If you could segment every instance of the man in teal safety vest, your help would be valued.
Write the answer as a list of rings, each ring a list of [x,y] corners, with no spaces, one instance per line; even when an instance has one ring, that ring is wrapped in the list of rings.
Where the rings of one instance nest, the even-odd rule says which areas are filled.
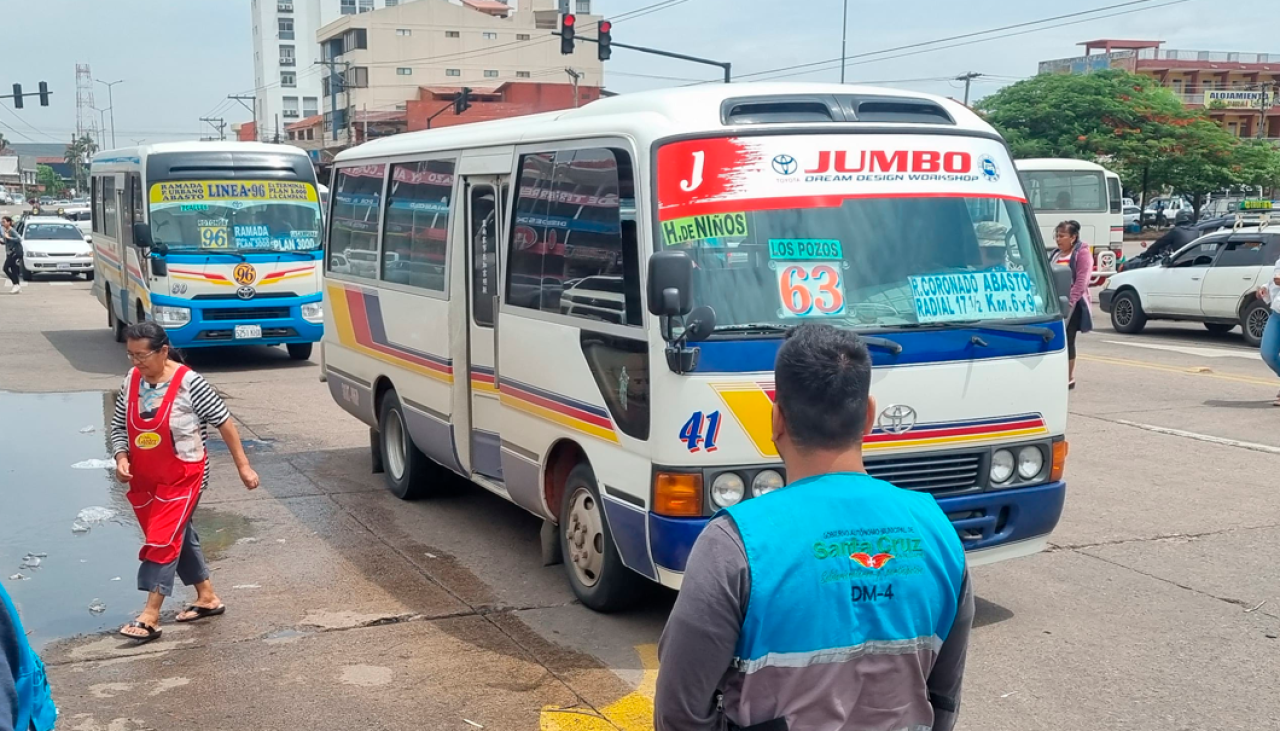
[[[698,538],[689,557],[680,594],[661,639],[655,706],[656,731],[764,730],[950,731],[955,724],[974,605],[962,545],[956,532],[931,495],[900,489],[866,474],[860,445],[878,413],[869,392],[872,367],[868,350],[855,333],[823,325],[804,324],[790,331],[776,358],[772,434],[787,471],[788,487],[721,510]]]
[[[0,586],[0,731],[52,731],[57,714],[46,678],[44,666],[28,643],[15,607],[4,589]]]

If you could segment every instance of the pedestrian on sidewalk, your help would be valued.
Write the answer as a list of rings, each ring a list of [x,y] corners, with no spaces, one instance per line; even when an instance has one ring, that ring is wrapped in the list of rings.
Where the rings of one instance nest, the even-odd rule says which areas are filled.
[[[1080,224],[1072,219],[1060,222],[1055,230],[1055,241],[1061,254],[1068,255],[1072,278],[1072,283],[1068,297],[1068,313],[1066,331],[1069,366],[1069,389],[1075,388],[1074,372],[1076,357],[1076,337],[1079,332],[1090,332],[1094,328],[1090,306],[1089,282],[1092,276],[1094,263],[1089,245],[1079,239]]]
[[[22,242],[13,226],[13,220],[11,216],[4,216],[0,221],[0,239],[3,239],[5,250],[5,257],[3,267],[3,272],[10,280],[10,294],[19,294],[22,288],[21,283],[21,265],[23,253]]]
[[[1265,302],[1269,303],[1271,310],[1260,344],[1260,353],[1263,360],[1277,376],[1280,376],[1280,261],[1277,260],[1271,281],[1257,289],[1257,296]],[[1273,402],[1274,406],[1280,407],[1280,393]]]
[[[721,510],[698,537],[687,562],[681,590],[660,641],[654,716],[656,731],[784,731],[789,728],[835,731],[952,730],[956,721],[974,606],[962,545],[954,527],[930,494],[899,488],[866,474],[861,441],[872,428],[877,410],[870,393],[871,361],[866,345],[855,333],[827,325],[805,324],[791,330],[776,359],[772,435],[787,472],[788,486]]]
[[[8,594],[0,585],[0,731],[53,731],[57,712],[47,680],[44,665],[29,644],[17,611]]]
[[[210,576],[191,517],[210,476],[206,447],[208,426],[216,427],[227,445],[245,487],[251,491],[259,486],[259,477],[251,467],[230,414],[220,396],[203,377],[171,358],[172,349],[164,329],[149,320],[128,327],[125,334],[128,357],[133,365],[119,391],[111,426],[117,480],[130,486],[126,495],[143,529],[144,543],[139,555],[138,589],[149,594],[146,606],[137,619],[120,629],[121,635],[144,642],[160,637],[160,612],[165,598],[173,593],[175,575],[198,592],[195,600],[175,618],[182,623],[224,614],[225,607],[213,590]]]

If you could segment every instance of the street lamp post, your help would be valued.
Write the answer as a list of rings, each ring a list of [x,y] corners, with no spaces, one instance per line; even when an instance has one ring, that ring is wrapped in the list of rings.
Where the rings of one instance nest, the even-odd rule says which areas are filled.
[[[106,82],[101,80],[94,80],[98,83],[102,83],[108,88],[109,100],[109,104],[108,108],[111,113],[111,134],[112,148],[116,147],[114,116],[113,87],[117,84],[123,83],[124,79],[110,82]]]
[[[843,5],[842,40],[841,68],[840,75],[840,83],[844,84],[846,71],[845,67],[847,52],[847,34],[848,12],[848,0],[844,0]]]

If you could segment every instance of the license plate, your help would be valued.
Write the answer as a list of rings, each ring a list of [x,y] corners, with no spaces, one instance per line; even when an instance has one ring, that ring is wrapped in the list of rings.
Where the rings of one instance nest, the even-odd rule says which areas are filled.
[[[262,337],[262,330],[260,325],[239,325],[235,327],[234,334],[234,339],[250,339]]]
[[[58,263],[56,266],[57,269],[62,270],[71,269],[71,264],[67,263]]]

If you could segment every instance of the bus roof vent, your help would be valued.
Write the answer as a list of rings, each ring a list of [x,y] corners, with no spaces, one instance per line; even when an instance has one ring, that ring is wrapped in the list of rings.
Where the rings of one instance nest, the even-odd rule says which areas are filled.
[[[847,113],[851,121],[867,123],[898,123],[955,125],[954,119],[939,103],[926,99],[886,96],[852,96],[845,99]]]
[[[747,97],[728,99],[722,103],[722,123],[729,126],[738,125],[793,123],[827,123],[844,121],[845,116],[838,102],[832,97],[813,95],[780,95]]]

